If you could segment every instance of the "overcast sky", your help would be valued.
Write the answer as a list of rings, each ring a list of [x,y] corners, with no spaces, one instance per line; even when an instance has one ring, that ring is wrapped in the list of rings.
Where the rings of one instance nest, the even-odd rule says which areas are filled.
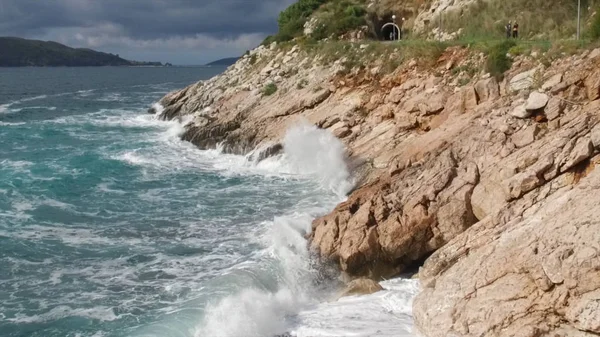
[[[118,54],[122,57],[133,60],[170,62],[176,64],[203,64],[224,57],[238,56],[257,45],[268,35],[276,31],[278,13],[296,0],[0,0],[0,36],[14,36],[55,41],[74,47],[85,47]]]

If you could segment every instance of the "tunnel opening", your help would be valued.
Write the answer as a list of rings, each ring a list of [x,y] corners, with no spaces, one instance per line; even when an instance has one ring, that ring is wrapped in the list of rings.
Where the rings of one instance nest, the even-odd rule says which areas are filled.
[[[400,27],[394,23],[387,23],[382,26],[381,31],[381,39],[385,41],[394,41],[402,39]]]

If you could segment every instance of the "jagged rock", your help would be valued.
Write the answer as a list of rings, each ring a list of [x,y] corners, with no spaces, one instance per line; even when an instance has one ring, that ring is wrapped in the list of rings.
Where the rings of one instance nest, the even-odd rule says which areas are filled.
[[[564,111],[566,105],[564,101],[558,97],[552,97],[549,101],[547,107],[546,105],[545,114],[546,118],[551,121],[556,119],[561,116]]]
[[[334,136],[341,139],[342,138],[344,138],[350,135],[352,132],[348,127],[344,126],[339,128],[338,128],[333,131]]]
[[[578,140],[575,146],[569,154],[565,162],[561,167],[561,171],[563,172],[573,167],[587,159],[591,157],[594,151],[594,145],[590,139],[586,138],[583,138]]]
[[[373,280],[365,278],[361,278],[352,281],[347,284],[345,289],[341,292],[340,297],[352,296],[357,295],[366,295],[376,293],[385,289],[377,282]]]
[[[470,86],[465,88],[464,89],[464,106],[467,111],[474,110],[479,103],[479,102],[475,88]]]
[[[528,111],[534,112],[542,109],[545,108],[548,103],[549,99],[548,95],[542,93],[536,92],[532,92],[534,93],[531,93],[527,101],[527,103],[525,109]]]
[[[589,335],[597,329],[595,292],[600,288],[600,264],[593,258],[600,239],[598,220],[600,149],[600,100],[589,102],[588,89],[596,85],[589,74],[597,70],[597,59],[577,57],[553,61],[544,72],[564,75],[561,82],[551,87],[552,99],[537,103],[536,112],[524,109],[529,90],[520,90],[519,97],[507,97],[511,85],[529,87],[537,70],[507,78],[501,85],[502,97],[497,97],[491,77],[458,89],[444,66],[450,58],[458,65],[483,63],[486,55],[473,55],[472,50],[453,46],[428,70],[405,63],[391,74],[380,73],[375,77],[368,72],[379,63],[364,64],[365,68],[348,73],[341,71],[341,61],[327,66],[303,52],[286,53],[276,47],[259,47],[249,53],[280,67],[262,75],[263,67],[250,65],[250,56],[216,77],[167,95],[160,103],[165,107],[163,119],[182,119],[189,114],[192,122],[185,126],[183,138],[204,149],[221,145],[225,153],[245,154],[260,147],[253,158],[279,153],[287,130],[301,119],[335,133],[346,147],[347,161],[358,183],[346,201],[312,223],[309,246],[321,259],[337,263],[348,276],[390,277],[427,260],[418,275],[425,290],[415,303],[416,326],[429,336],[538,336]],[[279,75],[278,94],[264,100],[259,89]],[[507,74],[514,74],[535,62],[526,57],[516,57],[513,67]],[[302,89],[297,88],[302,79],[310,84]],[[444,74],[441,83],[431,75]],[[524,119],[535,113],[537,121]]]
[[[562,82],[563,74],[561,73],[559,73],[551,77],[543,83],[542,88],[542,90],[546,91],[550,90],[558,85]]]
[[[592,129],[591,134],[591,139],[594,146],[597,150],[600,150],[600,124],[598,124]]]
[[[587,77],[584,83],[586,89],[587,97],[590,101],[596,100],[596,99],[600,98],[600,70],[596,70],[596,71]]]
[[[519,148],[524,147],[534,142],[540,130],[537,124],[535,124],[513,134],[511,138],[516,147]]]
[[[519,105],[510,112],[510,114],[514,117],[522,119],[525,119],[531,117],[532,113],[532,111],[527,110],[525,106],[526,105]]]
[[[496,99],[500,97],[499,88],[498,84],[495,78],[492,77],[490,78],[478,81],[475,85],[475,90],[480,101],[483,102]]]
[[[485,220],[470,229],[469,234],[455,240],[432,256],[421,270],[420,275],[425,288],[415,301],[413,312],[420,331],[429,337],[440,337],[452,335],[465,336],[592,336],[585,331],[599,332],[597,302],[600,285],[600,261],[598,245],[600,241],[600,224],[596,206],[600,201],[600,171],[596,170],[575,189],[565,189],[548,198],[544,205],[535,210],[526,218],[507,212],[503,218]]]
[[[401,101],[404,95],[404,89],[401,88],[403,87],[394,87],[390,92],[386,99],[387,102],[398,103]]]

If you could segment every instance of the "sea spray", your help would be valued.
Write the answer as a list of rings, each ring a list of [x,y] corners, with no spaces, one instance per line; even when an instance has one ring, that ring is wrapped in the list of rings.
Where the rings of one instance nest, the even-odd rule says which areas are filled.
[[[350,191],[353,185],[353,181],[347,168],[346,162],[345,147],[332,133],[326,130],[321,129],[303,120],[301,123],[291,128],[284,137],[284,148],[286,159],[297,172],[304,174],[311,174],[319,179],[320,184],[334,191],[339,195],[344,195]]]
[[[266,248],[265,252],[276,263],[275,274],[271,276],[275,287],[274,291],[261,285],[245,289],[208,306],[203,320],[196,332],[195,336],[269,336],[284,333],[293,325],[293,318],[302,309],[320,302],[325,295],[321,289],[315,288],[318,271],[312,267],[305,237],[311,230],[311,223],[315,216],[319,215],[333,207],[332,203],[328,205],[322,205],[318,212],[311,212],[305,208],[304,212],[276,217],[262,237],[263,244]],[[343,144],[328,131],[320,129],[306,123],[302,123],[289,129],[284,139],[284,154],[267,160],[269,168],[274,168],[274,163],[278,163],[278,169],[288,174],[295,174],[317,180],[323,189],[335,192],[340,201],[352,186],[345,161],[345,150]],[[266,163],[253,163],[258,166]]]

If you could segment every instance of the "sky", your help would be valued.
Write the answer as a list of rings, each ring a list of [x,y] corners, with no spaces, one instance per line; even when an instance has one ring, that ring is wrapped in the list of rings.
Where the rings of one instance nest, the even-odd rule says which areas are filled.
[[[267,36],[277,31],[277,15],[296,0],[0,0],[0,36],[10,36],[55,41],[74,47],[83,47],[105,52],[114,53],[131,60],[168,62],[179,65],[196,65],[203,64],[225,57],[241,56],[246,50],[254,48]]]

